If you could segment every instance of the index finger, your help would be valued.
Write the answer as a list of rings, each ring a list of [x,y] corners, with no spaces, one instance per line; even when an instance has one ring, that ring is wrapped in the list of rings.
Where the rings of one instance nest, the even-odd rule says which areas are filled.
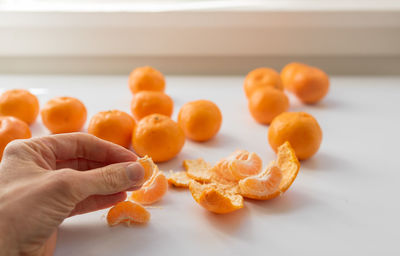
[[[84,159],[97,162],[110,164],[114,163],[136,161],[137,157],[133,152],[121,146],[98,138],[92,135],[83,133],[69,133],[67,134],[62,134],[52,135],[44,137],[31,139],[31,143],[37,143],[49,149],[54,157],[54,160]]]

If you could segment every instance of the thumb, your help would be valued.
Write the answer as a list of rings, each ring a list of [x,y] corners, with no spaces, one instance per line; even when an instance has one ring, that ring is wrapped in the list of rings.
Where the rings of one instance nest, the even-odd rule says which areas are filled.
[[[97,195],[107,195],[117,193],[128,189],[134,186],[138,186],[142,185],[144,176],[144,169],[140,163],[136,162],[125,162],[123,163],[118,163],[87,171],[80,173],[84,176],[85,184],[84,188],[86,196]]]

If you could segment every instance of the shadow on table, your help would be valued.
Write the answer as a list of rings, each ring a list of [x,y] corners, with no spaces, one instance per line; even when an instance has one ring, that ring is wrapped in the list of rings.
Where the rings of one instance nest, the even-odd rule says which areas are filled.
[[[331,154],[327,154],[323,152],[317,152],[317,154],[311,158],[307,160],[301,161],[301,165],[300,172],[303,171],[311,170],[320,171],[335,171],[350,170],[355,167],[354,166],[354,162],[352,162],[342,157],[340,157],[336,155]]]
[[[245,226],[245,222],[248,221],[250,213],[248,208],[245,206],[244,208],[231,213],[225,214],[215,214],[208,211],[204,210],[204,216],[208,221],[210,223],[210,227],[219,231],[227,234],[232,235],[239,233],[242,226]]]

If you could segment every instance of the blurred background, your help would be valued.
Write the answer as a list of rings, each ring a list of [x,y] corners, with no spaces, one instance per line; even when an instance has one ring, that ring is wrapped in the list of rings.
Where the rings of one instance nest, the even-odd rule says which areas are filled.
[[[294,60],[318,66],[332,74],[345,75],[396,75],[400,73],[400,1],[391,0],[377,1],[312,0],[284,1],[227,0],[223,1],[185,0],[172,1],[168,0],[149,1],[133,0],[72,0],[68,1],[48,0],[0,0],[0,73],[112,74],[127,74],[133,67],[147,63],[169,74],[245,74],[248,70],[261,66],[268,66],[279,69],[285,64]]]

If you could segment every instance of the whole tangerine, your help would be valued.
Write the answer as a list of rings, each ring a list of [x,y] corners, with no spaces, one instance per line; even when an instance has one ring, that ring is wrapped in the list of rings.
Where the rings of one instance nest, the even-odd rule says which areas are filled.
[[[131,145],[131,138],[133,129],[135,125],[135,122],[131,116],[125,112],[117,110],[110,110],[97,113],[91,119],[89,123],[88,129],[88,133],[92,134],[100,138],[114,143],[127,148]]]
[[[264,67],[262,68],[258,68],[253,70],[249,72],[245,78],[244,83],[244,90],[247,98],[249,98],[253,92],[254,93],[257,90],[261,88],[272,87],[276,89],[283,90],[283,87],[279,73],[273,69]]]
[[[279,146],[280,146],[287,141],[292,145],[297,157],[301,160],[307,159],[314,155],[319,149],[322,139],[322,131],[316,119],[310,114],[303,112],[285,112],[274,118],[269,128],[268,133],[269,144],[276,153]]]
[[[152,67],[148,66],[143,67],[139,67],[133,70],[130,74],[128,84],[129,82],[129,87],[132,93],[134,94],[140,91],[165,91],[165,79],[162,73],[156,69]]]
[[[13,89],[4,92],[0,97],[0,116],[13,116],[25,122],[29,125],[35,121],[39,112],[39,103],[37,97],[28,91],[23,89]]]
[[[3,153],[4,150],[8,143],[9,143],[14,140],[19,139],[27,139],[31,137],[31,133],[28,125],[24,122],[14,117],[10,116],[0,116],[0,160],[1,160]]]
[[[146,155],[152,158],[154,162],[162,162],[167,161],[175,157],[181,150],[185,142],[185,136],[183,131],[175,121],[164,115],[158,114],[151,114],[141,119],[137,124],[133,131],[132,140],[132,146],[137,154],[142,157]]]
[[[273,88],[263,88],[265,89],[260,89],[253,93],[249,99],[248,107],[253,118],[258,122],[262,124],[270,124],[273,119],[280,114],[288,110],[289,106],[289,102],[288,98],[283,91],[278,90]]]
[[[43,123],[52,133],[61,133],[76,132],[81,130],[86,120],[87,116],[87,112],[86,108],[83,103],[79,100],[75,98],[71,97],[57,97],[48,101],[45,105],[41,111],[41,115]]]
[[[171,97],[166,94],[162,92],[154,91],[141,91],[134,95],[131,104],[131,111],[135,119],[139,120],[148,115],[156,113],[165,115],[170,117],[173,112],[173,101]]]
[[[303,64],[295,63],[291,63],[283,69],[281,75],[284,82],[284,87],[288,90],[292,92],[304,103],[308,104],[312,104],[317,102],[323,99],[327,94],[329,90],[330,84],[329,78],[327,74],[321,69]]]
[[[178,123],[185,133],[188,138],[195,141],[206,141],[210,139],[215,136],[218,132],[221,126],[222,122],[222,115],[220,110],[216,104],[210,101],[206,100],[195,100],[187,103],[183,105],[178,114]]]

